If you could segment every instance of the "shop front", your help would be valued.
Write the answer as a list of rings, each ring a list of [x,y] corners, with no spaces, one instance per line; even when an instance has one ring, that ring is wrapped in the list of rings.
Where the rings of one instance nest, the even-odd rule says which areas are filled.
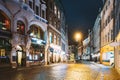
[[[10,64],[10,52],[12,47],[9,41],[10,40],[3,39],[5,38],[0,38],[0,66],[6,64]]]
[[[31,41],[31,45],[30,49],[29,60],[31,65],[36,65],[41,64],[42,61],[44,61],[45,53],[45,46],[46,42],[44,40],[44,33],[42,29],[38,26],[37,25],[33,25],[30,27],[31,33],[30,32]]]
[[[41,64],[41,63],[44,59],[45,54],[45,50],[44,46],[39,45],[35,44],[31,44],[29,58],[29,62],[30,60],[31,65],[36,65]]]
[[[114,65],[114,47],[109,46],[111,45],[107,45],[102,48],[101,49],[100,62],[105,65],[112,65],[110,66]]]
[[[61,62],[61,58],[62,60],[61,55],[61,47],[52,43],[51,42],[49,51],[50,55],[49,53],[50,62]]]
[[[11,43],[12,34],[11,33],[11,24],[9,23],[11,23],[9,18],[8,17],[4,12],[0,10],[0,66],[6,65],[6,64],[10,65],[10,54],[12,46]]]

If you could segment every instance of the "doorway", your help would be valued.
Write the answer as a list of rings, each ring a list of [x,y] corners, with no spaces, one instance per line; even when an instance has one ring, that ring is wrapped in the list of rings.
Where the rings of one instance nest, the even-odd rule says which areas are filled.
[[[17,56],[17,61],[16,59],[18,67],[26,66],[26,56],[25,52],[24,52],[22,47],[21,46],[17,46],[17,52],[16,50]]]
[[[17,53],[18,58],[17,59],[18,66],[21,66],[22,62],[22,53],[23,52],[19,51]]]

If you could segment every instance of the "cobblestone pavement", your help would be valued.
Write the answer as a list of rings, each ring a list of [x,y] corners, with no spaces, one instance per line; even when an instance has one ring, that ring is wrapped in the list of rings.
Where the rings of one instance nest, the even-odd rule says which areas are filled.
[[[93,63],[86,63],[82,62],[84,63],[79,63],[73,64],[75,63],[65,64],[61,63],[57,64],[53,64],[49,66],[41,67],[37,66],[39,67],[34,67],[27,69],[19,70],[11,72],[7,71],[7,72],[0,73],[0,80],[120,80],[120,75],[118,75],[116,71],[114,69],[101,65]]]

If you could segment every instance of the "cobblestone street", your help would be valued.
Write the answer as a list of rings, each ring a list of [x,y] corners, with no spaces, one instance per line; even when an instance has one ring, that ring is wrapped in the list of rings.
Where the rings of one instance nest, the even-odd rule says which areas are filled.
[[[75,63],[66,64],[62,63],[49,65],[47,66],[42,67],[38,66],[27,69],[19,69],[15,71],[11,71],[5,72],[0,73],[0,80],[120,80],[120,77],[117,72],[113,69],[109,67],[101,65],[101,64],[92,63],[88,62],[89,63],[79,63],[73,64]]]

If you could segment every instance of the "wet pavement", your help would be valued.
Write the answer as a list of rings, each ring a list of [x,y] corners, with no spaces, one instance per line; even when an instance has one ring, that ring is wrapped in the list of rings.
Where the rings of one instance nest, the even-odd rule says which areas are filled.
[[[80,63],[75,63],[77,64],[71,63],[68,64],[64,63],[54,64],[47,66],[42,67],[38,66],[30,68],[24,69],[19,69],[16,71],[11,71],[3,72],[1,73],[0,71],[0,80],[120,80],[120,75],[112,68],[99,64],[87,62],[84,62]]]

